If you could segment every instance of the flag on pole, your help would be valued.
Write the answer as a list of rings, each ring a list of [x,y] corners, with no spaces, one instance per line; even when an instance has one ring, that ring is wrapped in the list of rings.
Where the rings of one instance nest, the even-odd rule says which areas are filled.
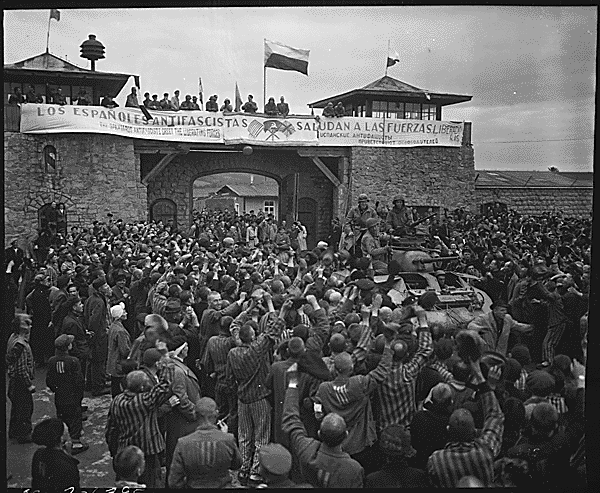
[[[239,112],[243,103],[242,100],[239,90],[237,82],[236,81],[235,92],[235,106],[234,111]]]
[[[201,77],[199,77],[199,97],[200,105],[203,105],[203,88],[202,84]]]
[[[396,63],[400,61],[399,55],[397,51],[390,51],[388,52],[387,61],[387,67],[390,67],[396,64]]]
[[[308,76],[308,61],[310,50],[297,49],[275,42],[264,39],[265,53],[264,66],[282,70],[297,71]]]
[[[60,11],[56,9],[51,9],[50,12],[50,19],[55,19],[56,21],[60,21]]]

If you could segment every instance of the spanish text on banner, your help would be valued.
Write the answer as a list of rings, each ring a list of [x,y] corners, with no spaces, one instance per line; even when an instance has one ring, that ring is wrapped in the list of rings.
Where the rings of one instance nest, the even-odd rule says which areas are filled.
[[[328,119],[301,115],[284,117],[275,117],[262,114],[206,112],[202,111],[149,111],[154,119],[146,120],[138,108],[120,108],[110,109],[102,107],[34,104],[23,104],[21,112],[21,132],[33,134],[76,133],[101,133],[141,139],[194,143],[249,144],[267,146],[344,146],[408,147],[431,146],[459,147],[462,143],[464,123],[432,120],[408,120],[348,117]]]

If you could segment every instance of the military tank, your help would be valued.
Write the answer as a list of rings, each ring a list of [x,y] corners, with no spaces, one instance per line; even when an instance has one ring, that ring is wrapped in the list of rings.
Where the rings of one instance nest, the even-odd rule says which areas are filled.
[[[491,311],[492,300],[485,292],[471,285],[469,281],[477,278],[467,274],[449,271],[444,271],[445,283],[441,286],[434,272],[442,270],[449,261],[459,259],[455,256],[440,257],[440,251],[423,247],[424,237],[404,237],[402,238],[393,238],[391,260],[395,260],[400,271],[395,273],[393,288],[387,293],[395,304],[400,305],[408,298],[420,299],[425,293],[432,293],[436,296],[428,296],[426,308],[429,323],[434,335],[439,333],[453,335],[459,330],[465,329],[469,322],[478,316]],[[375,276],[375,284],[387,282],[389,275]]]

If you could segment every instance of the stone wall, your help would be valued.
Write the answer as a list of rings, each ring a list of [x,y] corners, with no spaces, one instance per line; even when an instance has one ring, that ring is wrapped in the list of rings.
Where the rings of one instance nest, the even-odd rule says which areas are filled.
[[[191,218],[193,183],[198,177],[219,173],[237,171],[264,175],[276,180],[279,185],[280,204],[279,215],[280,220],[285,219],[289,222],[291,217],[294,174],[299,173],[298,199],[306,197],[315,199],[318,203],[317,216],[317,236],[328,235],[332,217],[333,185],[314,164],[310,159],[299,156],[295,150],[264,150],[256,149],[252,155],[246,156],[240,153],[224,153],[194,152],[176,157],[155,177],[148,183],[148,204],[150,208],[158,199],[169,199],[174,201],[177,206],[177,223],[182,228],[189,226]]]
[[[403,195],[407,204],[413,206],[436,206],[452,209],[463,206],[470,207],[474,202],[474,158],[472,145],[465,145],[459,148],[449,147],[383,148],[363,147],[353,147],[350,162],[351,172],[350,195],[350,205],[355,206],[358,194],[365,193],[369,195],[372,206],[377,201],[383,202],[391,206],[392,197],[397,194]]]
[[[489,188],[477,187],[475,191],[475,200],[478,208],[484,204],[492,202],[500,202],[522,214],[537,215],[555,208],[563,211],[565,215],[570,216],[587,215],[593,212],[593,188]]]
[[[97,134],[28,135],[15,132],[5,132],[4,141],[5,243],[16,237],[22,243],[37,236],[38,211],[42,205],[53,201],[66,203],[68,227],[75,225],[87,227],[96,219],[106,218],[107,212],[113,212],[114,219],[121,218],[125,221],[143,220],[147,218],[146,188],[140,181],[139,159],[134,154],[133,139]],[[56,169],[45,170],[43,150],[47,144],[56,147]]]

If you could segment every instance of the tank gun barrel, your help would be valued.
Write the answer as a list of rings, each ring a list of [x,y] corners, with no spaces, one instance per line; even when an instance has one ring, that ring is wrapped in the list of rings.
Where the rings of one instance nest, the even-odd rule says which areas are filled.
[[[408,226],[407,228],[413,228],[430,219],[436,216],[436,213],[434,213],[430,215],[416,221],[409,225]]]
[[[460,258],[457,256],[446,256],[444,257],[420,258],[418,258],[413,260],[413,264],[427,264],[439,262],[444,261],[456,260]]]

